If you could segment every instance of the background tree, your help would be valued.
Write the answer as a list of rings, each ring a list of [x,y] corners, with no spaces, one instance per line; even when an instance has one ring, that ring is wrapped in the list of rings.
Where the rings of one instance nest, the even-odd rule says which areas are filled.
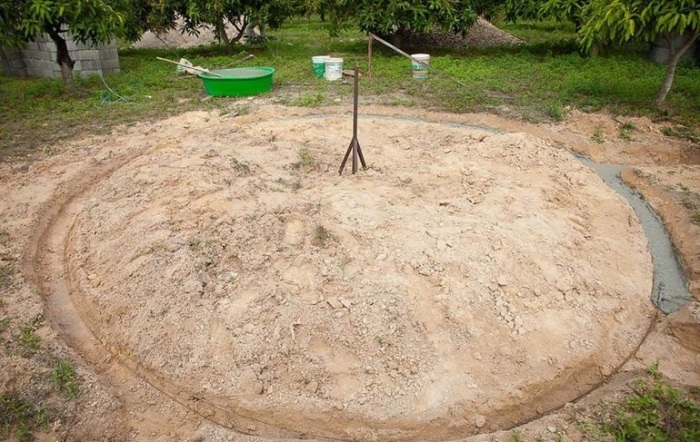
[[[678,62],[700,36],[700,0],[592,0],[583,10],[585,21],[579,33],[583,48],[589,50],[595,43],[606,42],[625,44],[631,41],[642,42],[653,42],[660,38],[666,42],[669,52],[669,56],[666,75],[656,97],[656,105],[660,106],[665,100],[672,86]],[[681,39],[680,45],[676,48],[673,43],[673,39]]]
[[[357,24],[362,31],[376,33],[383,36],[388,36],[406,31],[419,32],[426,32],[437,26],[443,29],[458,32],[463,32],[475,22],[479,15],[489,15],[502,2],[483,0],[319,0],[316,7],[324,12],[330,21],[331,29],[337,29],[344,24],[351,23]]]
[[[122,30],[123,16],[113,6],[121,6],[121,1],[91,0],[0,0],[0,46],[20,47],[27,42],[32,41],[45,32],[57,46],[57,62],[60,66],[62,77],[65,83],[71,83],[74,63],[69,54],[66,41],[68,35],[76,42],[97,44],[110,41],[114,35]]]
[[[506,18],[510,21],[515,21],[518,19],[533,19],[537,20],[552,19],[560,21],[569,21],[574,23],[577,32],[583,23],[583,8],[589,4],[590,0],[505,0],[504,7],[506,14]]]
[[[207,26],[212,28],[217,39],[222,42],[229,53],[234,53],[234,46],[243,36],[248,25],[279,27],[285,19],[294,14],[302,0],[142,0],[130,0],[132,4],[131,12],[126,25],[130,35],[149,30],[156,33],[178,28],[179,19],[181,22],[180,31],[197,35],[202,26]]]

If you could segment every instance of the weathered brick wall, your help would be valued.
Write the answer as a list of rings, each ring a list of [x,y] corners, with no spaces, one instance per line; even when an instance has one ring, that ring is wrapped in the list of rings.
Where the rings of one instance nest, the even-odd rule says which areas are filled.
[[[22,76],[53,77],[61,77],[60,67],[56,62],[57,53],[55,45],[48,36],[44,35],[39,37],[33,42],[28,43],[26,47],[20,50],[5,48],[0,48],[0,64],[5,75]],[[103,74],[115,72],[119,72],[119,60],[115,41],[95,47],[67,40],[67,44],[71,58],[75,61],[74,74],[83,76],[98,74],[100,66]]]

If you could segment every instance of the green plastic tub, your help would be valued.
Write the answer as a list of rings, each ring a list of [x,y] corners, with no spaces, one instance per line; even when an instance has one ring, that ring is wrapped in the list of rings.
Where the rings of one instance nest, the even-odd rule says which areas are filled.
[[[276,69],[269,67],[252,67],[248,68],[239,68],[216,70],[210,72],[221,75],[221,78],[207,73],[201,73],[200,76],[206,93],[211,96],[250,96],[270,92],[272,87],[272,76]]]

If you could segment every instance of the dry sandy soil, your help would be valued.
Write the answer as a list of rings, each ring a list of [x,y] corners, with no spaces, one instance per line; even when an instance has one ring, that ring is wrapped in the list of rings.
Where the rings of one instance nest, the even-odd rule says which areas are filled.
[[[662,136],[659,126],[644,119],[630,119],[637,129],[629,141],[617,138],[621,122],[602,114],[572,113],[558,125],[531,125],[487,115],[456,115],[366,106],[360,124],[360,140],[369,168],[355,176],[336,171],[352,133],[348,106],[312,110],[276,106],[259,97],[249,102],[251,114],[237,117],[195,112],[78,141],[39,161],[0,163],[0,256],[3,268],[15,270],[3,288],[0,317],[12,317],[14,324],[34,324],[47,355],[77,359],[83,394],[67,408],[67,418],[50,426],[47,440],[168,440],[246,441],[311,439],[326,440],[505,440],[516,426],[527,438],[581,440],[575,417],[601,397],[618,395],[631,377],[658,359],[662,374],[683,385],[700,385],[698,303],[668,317],[658,314],[650,301],[652,265],[642,230],[630,206],[570,153],[574,150],[600,162],[627,164],[625,179],[645,196],[667,223],[698,300],[699,226],[692,223],[689,199],[700,192],[700,155],[696,146]],[[17,327],[2,330],[0,390],[36,394],[47,362],[11,343]]]

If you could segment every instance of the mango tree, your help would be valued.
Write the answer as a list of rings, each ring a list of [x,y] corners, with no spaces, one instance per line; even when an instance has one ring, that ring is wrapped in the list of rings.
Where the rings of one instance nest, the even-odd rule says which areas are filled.
[[[178,20],[182,20],[181,31],[193,34],[197,34],[202,26],[208,26],[212,28],[217,39],[222,42],[229,53],[234,52],[234,44],[242,38],[248,25],[277,27],[297,10],[297,5],[302,0],[140,0],[128,0],[132,3],[131,14],[127,19],[129,31],[140,27],[142,32],[148,30],[158,33],[170,29],[175,29],[178,25]]]
[[[500,1],[478,0],[319,0],[314,3],[318,10],[322,10],[330,21],[331,29],[337,29],[341,26],[348,23],[355,24],[363,31],[376,33],[380,35],[387,36],[405,31],[420,32],[426,32],[437,26],[445,30],[464,31],[475,22],[480,14],[488,15],[501,3]]]
[[[515,21],[518,19],[535,19],[539,20],[548,19],[554,19],[560,21],[569,21],[573,22],[577,31],[579,30],[583,23],[582,11],[585,6],[587,6],[590,0],[505,0],[504,7],[506,14],[506,18],[511,21]]]
[[[672,86],[676,69],[680,59],[700,37],[700,1],[696,0],[593,0],[584,9],[585,21],[579,33],[584,49],[589,50],[594,44],[609,42],[623,44],[631,41],[646,42],[653,42],[660,38],[667,43],[669,54],[667,72],[655,100],[657,107],[664,102]],[[672,41],[677,38],[681,39],[680,45],[676,47]]]
[[[66,41],[68,35],[76,42],[97,44],[110,41],[122,28],[123,17],[114,6],[119,6],[121,1],[93,0],[0,0],[0,46],[20,47],[27,42],[32,41],[42,33],[46,33],[56,45],[57,53],[56,61],[60,67],[63,80],[67,84],[72,81],[74,62],[70,56]]]

